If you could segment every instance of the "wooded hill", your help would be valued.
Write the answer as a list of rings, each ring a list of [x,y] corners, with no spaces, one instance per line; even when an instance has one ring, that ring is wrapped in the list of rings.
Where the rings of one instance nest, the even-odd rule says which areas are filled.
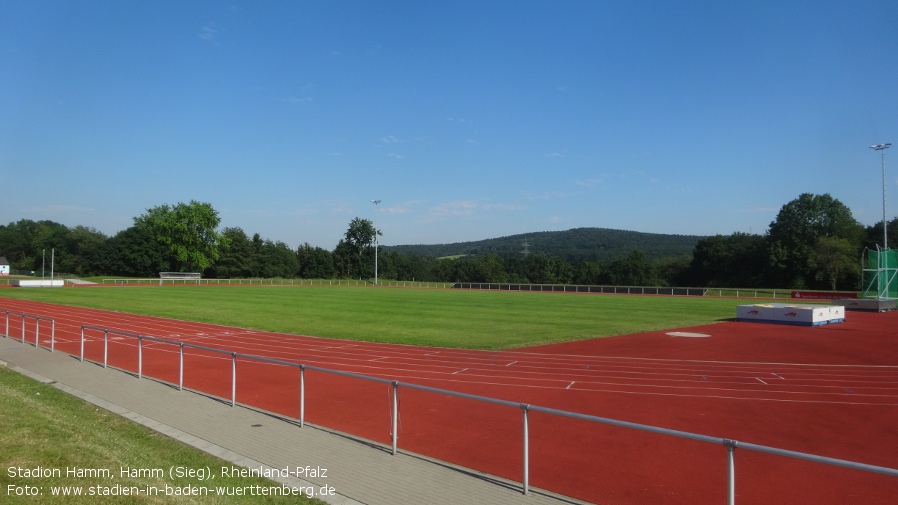
[[[572,263],[586,261],[604,261],[616,259],[638,250],[649,260],[687,255],[691,255],[697,243],[705,236],[657,234],[601,228],[578,228],[565,231],[535,232],[477,241],[447,244],[382,246],[383,250],[406,254],[414,254],[433,257],[444,257],[493,253],[503,257],[520,257],[528,253],[558,257]]]

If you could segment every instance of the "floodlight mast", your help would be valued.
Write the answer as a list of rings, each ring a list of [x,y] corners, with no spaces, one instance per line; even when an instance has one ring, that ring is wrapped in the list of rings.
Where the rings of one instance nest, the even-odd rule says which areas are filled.
[[[378,237],[377,222],[377,210],[378,206],[381,202],[381,200],[370,200],[375,206],[375,219],[374,224],[375,238],[375,275],[374,284],[377,285],[378,283]]]
[[[887,225],[888,224],[886,214],[886,186],[885,163],[885,150],[891,146],[891,143],[884,143],[870,146],[870,148],[881,152],[882,180],[883,188],[882,192],[883,222],[883,235],[884,239],[883,246],[883,250],[888,250]]]

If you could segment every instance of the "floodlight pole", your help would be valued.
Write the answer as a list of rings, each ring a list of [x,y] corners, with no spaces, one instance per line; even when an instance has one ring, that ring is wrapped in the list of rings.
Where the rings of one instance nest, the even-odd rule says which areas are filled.
[[[870,146],[870,148],[881,152],[882,180],[883,188],[882,192],[883,222],[883,233],[884,239],[883,246],[884,250],[888,250],[887,229],[886,204],[886,186],[885,163],[885,150],[891,146],[891,143],[884,143]]]
[[[378,243],[377,216],[377,209],[380,202],[381,204],[381,200],[370,200],[375,206],[375,219],[374,224],[375,238],[375,277],[374,284],[377,285],[378,283]]]

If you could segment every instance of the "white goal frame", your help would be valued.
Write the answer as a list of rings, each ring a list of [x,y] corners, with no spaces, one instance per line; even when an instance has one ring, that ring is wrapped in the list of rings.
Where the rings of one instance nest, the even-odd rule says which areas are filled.
[[[159,272],[159,286],[163,285],[164,281],[169,280],[174,284],[178,281],[182,281],[184,283],[192,282],[198,285],[200,284],[202,274],[198,272]]]

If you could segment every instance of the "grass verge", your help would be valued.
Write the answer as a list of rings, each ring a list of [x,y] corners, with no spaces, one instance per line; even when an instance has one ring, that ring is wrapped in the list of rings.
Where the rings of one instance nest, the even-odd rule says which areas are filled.
[[[151,504],[217,504],[240,503],[267,504],[323,504],[303,496],[261,496],[262,489],[273,489],[281,485],[267,479],[227,477],[221,475],[221,468],[230,464],[63,392],[50,385],[38,382],[0,365],[0,459],[0,503],[9,504]],[[189,477],[168,478],[171,467],[206,471],[216,478],[204,481]],[[172,493],[208,488],[209,496],[166,496],[167,488]],[[256,496],[216,496],[216,489],[238,492],[244,490]],[[122,474],[122,469],[136,470],[137,474]]]

